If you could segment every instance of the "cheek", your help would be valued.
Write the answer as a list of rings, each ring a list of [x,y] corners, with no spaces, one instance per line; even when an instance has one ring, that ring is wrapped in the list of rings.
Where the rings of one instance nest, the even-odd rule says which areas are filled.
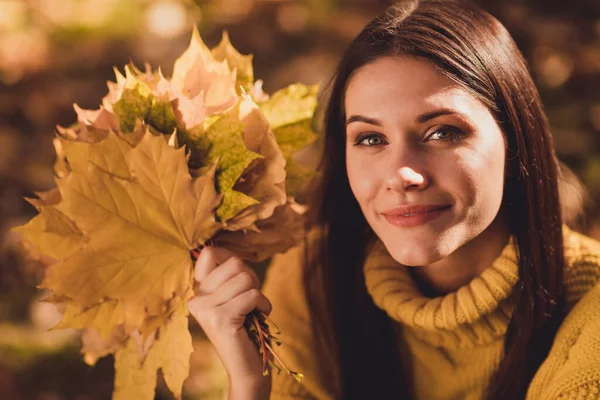
[[[483,169],[481,175],[485,179],[482,179],[482,185],[485,185],[487,195],[492,203],[494,208],[499,208],[502,197],[504,185],[505,167],[505,153],[503,141],[502,144],[499,143],[490,150],[484,157]]]
[[[463,171],[463,178],[460,183],[463,200],[467,206],[473,207],[472,211],[482,217],[489,219],[491,215],[495,216],[499,210],[503,192],[504,180],[504,167],[505,161],[503,147],[480,152],[463,157],[462,162],[458,164],[458,168]]]
[[[497,149],[489,158],[488,164],[486,168],[490,173],[489,179],[490,191],[495,198],[501,199],[503,193],[505,173],[505,152],[502,147],[502,151]]]
[[[379,175],[376,171],[376,167],[372,161],[368,162],[363,158],[349,152],[348,151],[346,159],[346,168],[349,182],[352,191],[359,204],[364,209],[365,204],[375,197],[379,183],[378,177]]]

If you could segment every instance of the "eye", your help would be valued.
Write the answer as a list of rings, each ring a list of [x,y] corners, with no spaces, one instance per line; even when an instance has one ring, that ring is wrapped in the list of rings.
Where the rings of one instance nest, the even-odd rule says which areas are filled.
[[[453,141],[460,140],[464,135],[459,129],[451,126],[443,126],[435,131],[426,138],[427,141],[431,140],[438,141]]]
[[[381,135],[373,134],[363,134],[358,137],[355,142],[354,146],[361,147],[372,147],[379,146],[385,144],[385,140]]]

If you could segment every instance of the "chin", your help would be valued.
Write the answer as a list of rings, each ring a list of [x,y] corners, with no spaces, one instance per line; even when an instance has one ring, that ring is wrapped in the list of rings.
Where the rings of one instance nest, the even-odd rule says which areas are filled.
[[[429,245],[416,245],[412,244],[408,245],[400,243],[387,243],[383,241],[388,251],[395,261],[403,265],[413,267],[429,265],[434,263],[442,259],[446,256],[438,247]]]

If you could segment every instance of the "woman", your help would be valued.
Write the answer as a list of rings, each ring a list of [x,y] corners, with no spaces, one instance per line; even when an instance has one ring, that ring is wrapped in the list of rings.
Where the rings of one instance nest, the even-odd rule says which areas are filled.
[[[230,398],[405,399],[600,399],[600,244],[563,226],[558,193],[558,164],[547,119],[523,58],[505,28],[493,17],[469,3],[433,0],[395,6],[366,26],[346,51],[334,79],[326,115],[325,146],[319,195],[314,197],[315,223],[308,229],[306,244],[274,259],[261,295],[257,278],[245,264],[222,249],[204,249],[198,262],[197,275],[201,289],[189,308],[210,337],[230,375]],[[256,308],[270,313],[272,318],[281,327],[283,344],[278,353],[288,366],[305,374],[303,385],[283,374],[263,379],[260,359],[242,328],[245,314]]]

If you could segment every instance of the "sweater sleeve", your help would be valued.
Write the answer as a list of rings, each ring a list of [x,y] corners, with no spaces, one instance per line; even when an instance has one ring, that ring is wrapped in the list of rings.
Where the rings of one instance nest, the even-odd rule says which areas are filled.
[[[558,332],[549,355],[538,371],[531,384],[527,399],[538,400],[591,400],[600,398],[600,284],[596,284],[574,307],[565,319]]]
[[[282,370],[280,374],[273,372],[273,379],[271,400],[306,399],[331,399],[324,383],[317,375],[317,364],[318,360],[313,351],[312,336],[310,318],[303,282],[303,268],[302,264],[303,246],[298,246],[283,254],[276,255],[268,269],[262,291],[271,302],[273,307],[270,317],[279,328],[281,332],[278,336],[282,341],[282,345],[274,348],[276,354],[290,370],[304,374],[304,379],[301,384]]]

